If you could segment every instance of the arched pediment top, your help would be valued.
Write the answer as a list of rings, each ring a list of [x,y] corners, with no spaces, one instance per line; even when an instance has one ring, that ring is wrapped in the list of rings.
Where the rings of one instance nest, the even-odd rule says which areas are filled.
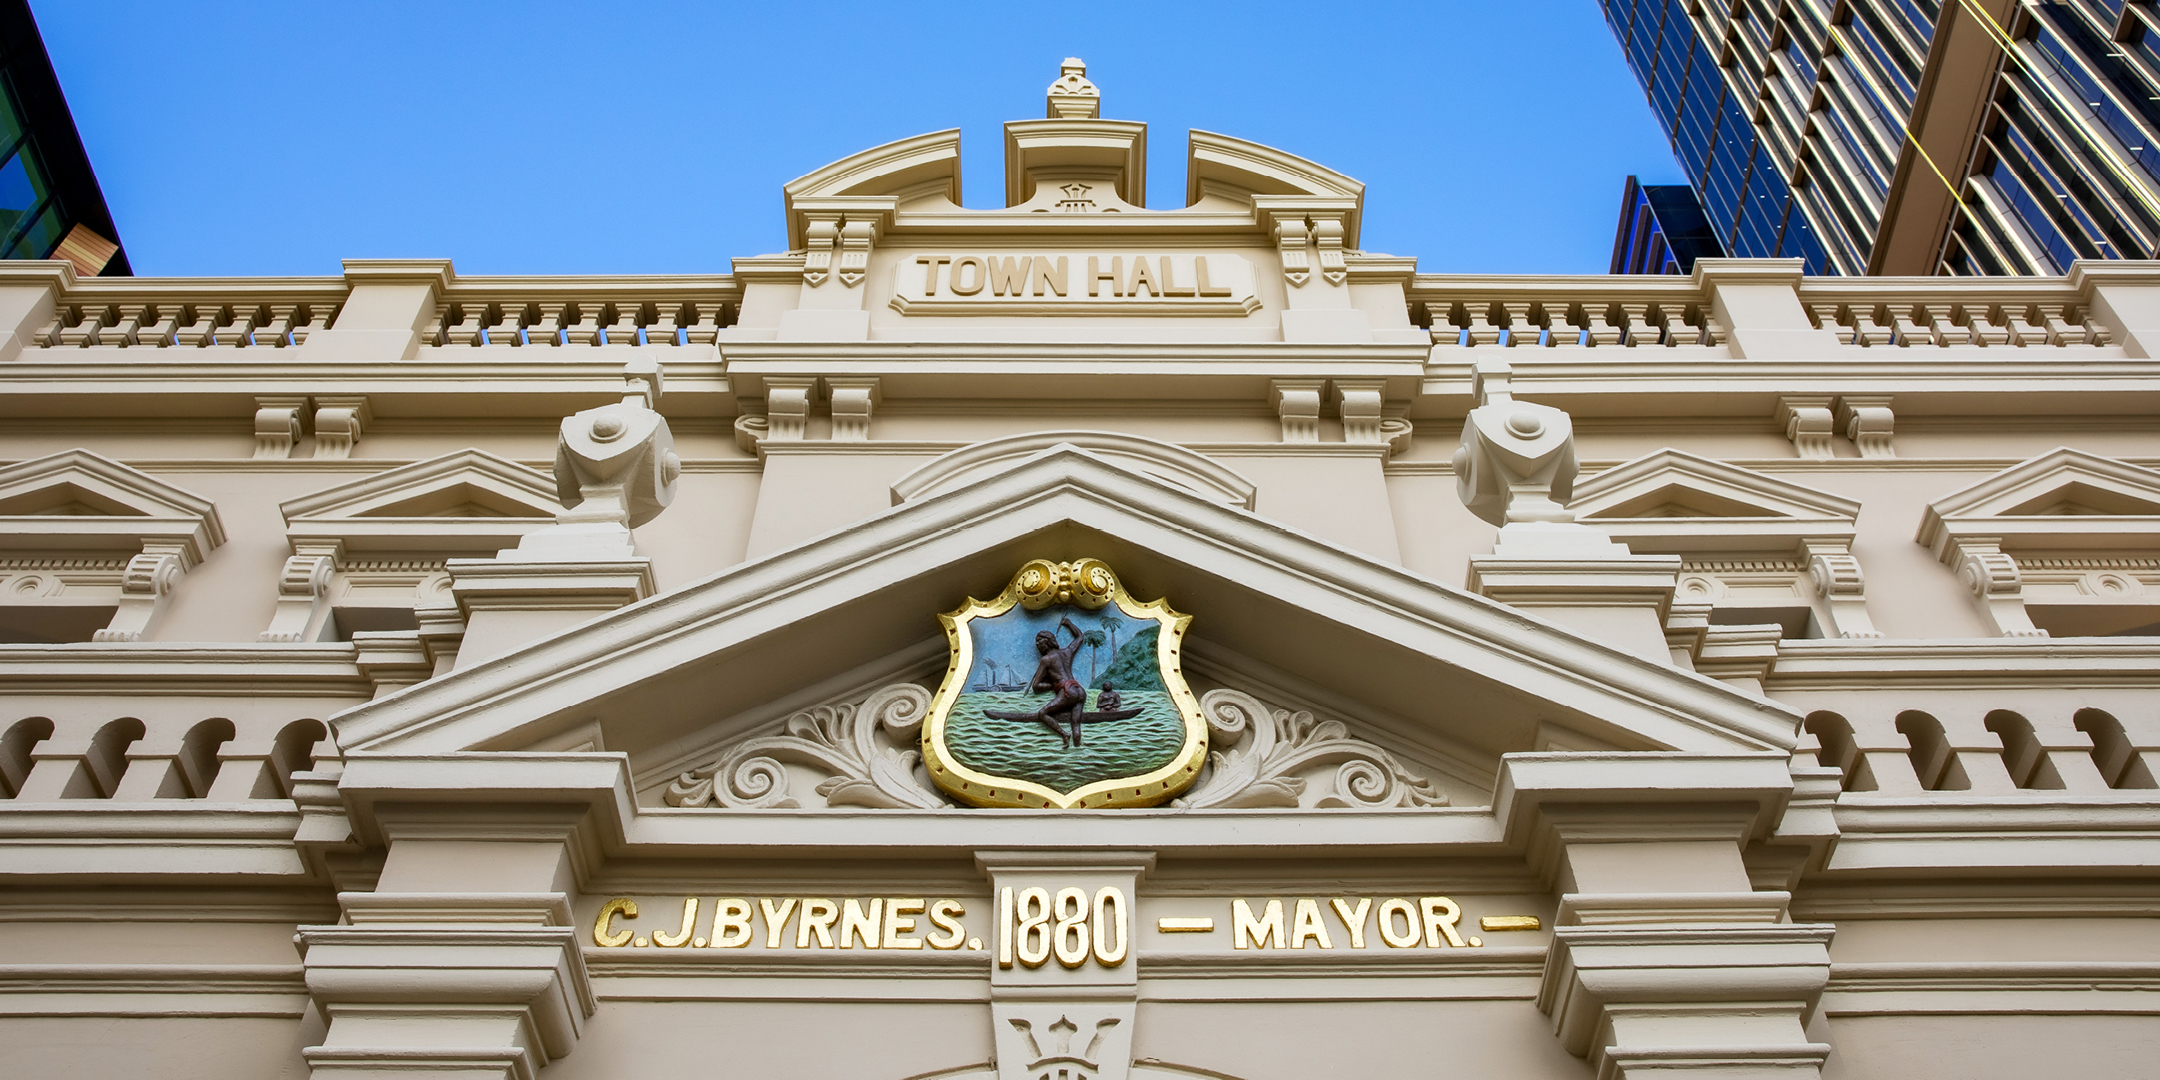
[[[12,547],[101,548],[135,548],[150,540],[177,544],[183,564],[191,566],[227,539],[213,501],[85,449],[75,449],[21,462],[0,470],[0,541]]]
[[[2064,446],[2035,457],[1929,503],[1915,540],[1942,553],[1956,535],[2018,536],[2034,542],[2064,542],[2086,547],[2106,537],[2160,536],[2160,472]]]
[[[1364,186],[1361,182],[1304,158],[1262,144],[1196,129],[1190,132],[1188,158],[1188,203],[1198,203],[1206,186],[1226,186],[1261,196],[1294,196],[1347,201],[1349,211],[1344,222],[1346,246],[1354,248],[1358,245]]]
[[[1209,501],[1248,510],[1255,508],[1256,487],[1247,478],[1194,451],[1169,443],[1115,432],[1068,430],[1035,432],[977,443],[948,453],[918,468],[891,486],[892,501],[894,506],[965,487],[1017,466],[1038,453],[1063,445],[1076,447],[1185,490]]]
[[[805,220],[797,209],[803,200],[891,197],[942,185],[944,197],[957,206],[961,203],[960,157],[960,132],[955,129],[920,135],[877,146],[842,159],[787,183],[784,188],[790,248],[802,248],[805,243]]]

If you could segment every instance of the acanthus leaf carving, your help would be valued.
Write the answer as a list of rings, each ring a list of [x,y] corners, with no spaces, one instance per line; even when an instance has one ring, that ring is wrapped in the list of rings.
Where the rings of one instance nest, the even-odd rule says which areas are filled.
[[[1343,723],[1301,710],[1273,709],[1246,692],[1219,688],[1202,696],[1201,709],[1209,724],[1212,744],[1223,748],[1210,753],[1210,771],[1189,795],[1172,805],[1187,809],[1254,808],[1295,808],[1301,806],[1309,783],[1302,774],[1334,766],[1332,790],[1311,803],[1315,807],[1381,808],[1446,806],[1448,797],[1433,782],[1408,770],[1388,751],[1351,735]]]
[[[895,683],[878,689],[859,703],[824,704],[798,711],[782,721],[779,733],[750,738],[732,745],[710,764],[682,773],[665,791],[664,802],[677,807],[796,808],[803,805],[790,791],[789,764],[806,766],[832,774],[813,789],[828,805],[892,809],[938,809],[950,805],[943,796],[915,777],[920,751],[910,748],[930,705],[930,692],[912,683]]]

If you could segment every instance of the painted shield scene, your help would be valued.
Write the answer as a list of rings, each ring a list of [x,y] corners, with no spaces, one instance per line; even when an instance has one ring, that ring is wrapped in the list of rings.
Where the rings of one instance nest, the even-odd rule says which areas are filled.
[[[925,761],[950,768],[939,782],[964,799],[990,805],[1147,805],[1171,796],[1195,778],[1206,738],[1190,693],[1176,673],[1175,640],[1187,620],[1160,603],[1136,604],[1101,564],[1088,559],[1076,564],[1030,563],[998,601],[978,602],[946,617],[955,659],[925,731]]]

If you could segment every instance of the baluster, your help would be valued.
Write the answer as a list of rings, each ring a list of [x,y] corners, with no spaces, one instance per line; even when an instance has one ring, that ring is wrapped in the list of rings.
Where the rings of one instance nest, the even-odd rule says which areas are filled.
[[[294,346],[303,345],[308,336],[316,330],[324,328],[328,323],[334,312],[334,305],[304,305],[296,310],[293,322],[287,335]]]
[[[47,348],[58,347],[61,343],[61,335],[64,329],[72,325],[77,315],[76,309],[72,306],[64,303],[56,306],[53,318],[34,335],[34,342],[38,347]]]
[[[419,343],[424,346],[440,346],[444,343],[446,330],[451,322],[451,309],[447,303],[438,306],[435,316],[420,330]]]
[[[2033,313],[2029,306],[2003,305],[2001,318],[2008,329],[2010,344],[2019,347],[2035,347],[2047,344],[2047,332],[2045,326],[2032,320]]]
[[[1584,321],[1588,344],[1593,347],[1620,344],[1623,334],[1622,326],[1615,323],[1611,318],[1615,305],[1593,304],[1584,305]]]
[[[260,305],[243,304],[232,307],[230,320],[216,329],[207,344],[223,348],[239,348],[252,344],[252,332],[261,320],[262,313]]]
[[[1974,343],[1984,346],[1992,347],[2005,345],[2009,339],[2009,332],[2000,321],[1991,318],[1987,305],[1967,305],[1961,310]]]
[[[1875,306],[1864,307],[1855,306],[1850,308],[1857,342],[1864,347],[1879,347],[1889,344],[1893,336],[1893,331],[1879,321],[1880,311]]]
[[[1857,332],[1855,328],[1847,326],[1838,319],[1840,306],[1836,304],[1819,304],[1809,306],[1819,328],[1833,332],[1838,338],[1841,344],[1850,346],[1855,343]]]
[[[298,308],[291,304],[276,304],[269,307],[269,319],[254,331],[254,345],[265,348],[284,347]]]
[[[1937,346],[1946,347],[1969,344],[1972,335],[1968,328],[1954,323],[1951,318],[1952,308],[1948,305],[1929,305],[1918,310],[1921,315],[1926,318],[1930,335]]]
[[[571,346],[600,344],[601,327],[600,321],[604,305],[596,303],[580,303],[574,306],[575,322],[565,326],[563,332],[564,343]]]
[[[128,305],[120,309],[120,316],[111,328],[100,333],[101,344],[124,347],[136,344],[141,326],[146,322],[154,321],[154,308],[138,305]]]
[[[2084,332],[2084,343],[2093,346],[2106,346],[2112,342],[2107,328],[2102,324],[2093,320],[2089,308],[2078,312],[2076,317],[2080,327]]]
[[[191,305],[181,316],[182,322],[175,327],[174,342],[177,347],[204,347],[212,343],[217,329],[222,323],[223,305],[210,304],[206,305]]]
[[[499,304],[499,318],[484,329],[484,346],[491,348],[517,347],[523,344],[520,332],[530,312],[528,304],[512,301]]]
[[[1901,347],[1909,347],[1916,343],[1924,341],[1932,342],[1932,332],[1920,326],[1914,317],[1914,310],[1908,307],[1892,306],[1889,311],[1895,329],[1895,344]]]
[[[97,307],[87,307],[82,308],[82,317],[74,326],[61,329],[58,336],[62,346],[79,347],[101,344],[100,331],[116,319],[114,309],[109,306]]]
[[[616,345],[639,345],[638,332],[643,306],[635,303],[620,303],[612,306],[613,319],[604,326],[605,343]]]
[[[2043,304],[2038,306],[2041,325],[2045,327],[2047,344],[2059,347],[2085,344],[2084,327],[2070,324],[2065,318],[2063,305]]]
[[[444,338],[449,346],[478,346],[483,328],[488,323],[491,306],[485,302],[470,301],[457,304],[457,322],[445,325]]]
[[[1533,302],[1504,302],[1502,306],[1506,312],[1508,337],[1507,346],[1511,348],[1538,346],[1541,328],[1533,321],[1532,314],[1537,305]]]
[[[1713,309],[1706,305],[1698,305],[1698,315],[1702,329],[1699,343],[1706,346],[1725,345],[1728,341],[1728,331]]]
[[[535,305],[536,318],[527,325],[525,333],[527,344],[533,346],[555,346],[561,343],[562,322],[568,305],[558,302],[543,302]]]
[[[685,344],[716,344],[724,305],[716,302],[688,305],[685,309],[685,317],[693,321],[687,323],[684,330]]]
[[[1623,330],[1622,343],[1629,347],[1635,347],[1658,344],[1662,331],[1650,318],[1651,305],[1644,303],[1624,303],[1619,305],[1623,318]]]
[[[1501,336],[1501,327],[1492,320],[1492,312],[1495,305],[1488,304],[1482,305],[1472,304],[1466,306],[1467,337],[1465,343],[1469,347],[1490,346],[1497,345]]]
[[[1691,318],[1699,312],[1695,305],[1675,305],[1661,308],[1665,319],[1664,345],[1668,347],[1677,347],[1684,344],[1699,344],[1703,332]]]
[[[181,308],[160,308],[152,307],[145,310],[144,318],[147,324],[136,332],[136,345],[150,347],[170,347],[176,344],[177,332],[182,312]]]
[[[678,345],[678,332],[680,319],[688,306],[680,303],[658,302],[655,307],[655,317],[645,330],[645,343],[649,345]]]

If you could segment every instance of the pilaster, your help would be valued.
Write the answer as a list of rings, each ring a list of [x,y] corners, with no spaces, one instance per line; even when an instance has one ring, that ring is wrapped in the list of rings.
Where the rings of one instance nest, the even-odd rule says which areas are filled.
[[[373,822],[390,844],[375,891],[340,893],[343,924],[300,927],[298,938],[308,991],[329,1025],[322,1044],[303,1050],[315,1077],[531,1080],[548,1064],[571,1052],[597,1006],[577,932],[571,925],[576,837],[584,809],[572,806],[462,807],[455,815],[408,805],[377,808]]]
[[[991,881],[997,939],[992,941],[991,1012],[999,1080],[1035,1080],[1043,1076],[1086,1076],[1101,1080],[1124,1080],[1131,1065],[1137,1003],[1137,882],[1155,863],[1152,852],[1025,850],[977,852],[977,864]],[[1056,929],[1077,919],[1084,919],[1079,935]]]

